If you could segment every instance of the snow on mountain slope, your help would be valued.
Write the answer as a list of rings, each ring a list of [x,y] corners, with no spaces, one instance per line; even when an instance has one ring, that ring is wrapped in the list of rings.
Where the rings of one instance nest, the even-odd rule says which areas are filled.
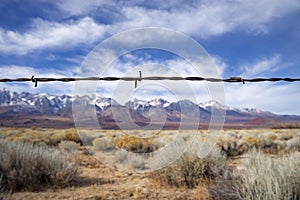
[[[65,95],[51,95],[44,93],[37,94],[33,94],[26,92],[16,93],[18,92],[12,92],[6,89],[0,89],[0,107],[9,106],[21,106],[23,109],[30,108],[30,110],[34,109],[42,113],[51,113],[55,114],[60,111],[66,108],[71,109],[73,101],[80,102],[84,104],[90,104],[95,106],[98,113],[102,112],[113,105],[116,106],[120,106],[115,100],[111,98],[107,98],[99,95],[83,96],[79,97],[73,97]],[[177,102],[173,102],[171,103],[161,98],[157,98],[149,101],[143,100],[134,99],[130,101],[126,102],[124,106],[129,108],[137,112],[146,112],[150,110],[150,108],[159,108],[171,112],[175,111],[179,112],[183,109],[187,112],[193,113],[197,113],[199,111],[196,109],[204,110],[209,112],[213,109],[218,109],[225,110],[229,113],[248,114],[260,115],[258,114],[272,115],[272,113],[262,111],[258,109],[249,108],[241,109],[232,108],[221,104],[216,101],[212,100],[204,103],[196,104],[188,100],[181,100]]]
[[[176,102],[172,102],[159,98],[148,101],[135,99],[128,101],[123,105],[118,104],[113,98],[107,98],[96,94],[88,96],[86,95],[73,97],[66,95],[50,95],[45,93],[33,94],[26,92],[19,93],[10,91],[6,89],[0,89],[0,126],[12,126],[29,127],[33,125],[45,127],[74,127],[73,106],[78,106],[83,109],[83,113],[79,114],[82,119],[89,121],[89,109],[95,108],[99,123],[104,127],[108,129],[118,129],[120,123],[128,128],[137,128],[130,126],[136,124],[146,127],[152,120],[154,128],[162,121],[166,120],[164,129],[177,129],[183,122],[188,129],[193,125],[197,124],[204,129],[210,122],[213,111],[217,111],[213,114],[226,113],[225,120],[225,126],[230,127],[271,127],[283,123],[293,123],[298,124],[300,121],[300,116],[292,115],[279,115],[251,108],[239,109],[226,106],[214,101],[197,104],[188,100],[181,100]],[[88,112],[84,113],[86,106]],[[165,118],[160,121],[160,117]],[[220,110],[226,112],[218,112]],[[260,122],[259,126],[256,122]]]
[[[229,107],[221,104],[219,102],[212,100],[209,101],[204,103],[200,103],[199,106],[205,109],[209,109],[213,107],[213,108],[218,109],[225,110],[229,110],[233,109]]]

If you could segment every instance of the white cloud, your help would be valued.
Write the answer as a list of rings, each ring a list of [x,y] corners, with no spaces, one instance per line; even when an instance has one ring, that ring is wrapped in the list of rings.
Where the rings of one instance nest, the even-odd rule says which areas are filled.
[[[223,76],[225,72],[228,67],[227,63],[219,56],[215,55],[209,55],[212,60],[217,68],[218,71],[221,77],[223,77]]]
[[[233,107],[244,108],[256,108],[281,114],[300,114],[300,109],[297,105],[300,99],[300,83],[296,82],[291,83],[281,82],[273,83],[275,82],[264,82],[252,83],[246,82],[245,84],[239,83],[233,84],[225,83],[226,104]],[[238,69],[244,72],[240,76],[245,78],[264,77],[273,77],[272,75],[276,74],[277,71],[282,70],[282,68],[286,66],[286,63],[282,63],[281,57],[278,53],[274,55],[269,57],[265,57],[255,61],[246,63]]]
[[[46,58],[46,59],[50,61],[54,61],[58,59],[58,56],[57,56],[53,54],[48,54]]]
[[[23,33],[16,32],[8,30],[0,29],[0,52],[6,53],[21,54],[25,54],[31,51],[36,50],[52,48],[56,48],[61,49],[73,47],[79,44],[91,44],[100,39],[104,35],[105,31],[105,25],[97,24],[92,18],[86,17],[75,21],[71,20],[67,22],[61,23],[55,22],[51,22],[40,19],[36,19],[34,20],[30,29]]]
[[[152,26],[160,26],[172,28],[190,35],[201,37],[207,37],[213,35],[218,35],[238,29],[244,29],[249,31],[253,31],[257,33],[264,32],[268,32],[267,24],[275,19],[283,16],[300,8],[300,2],[296,0],[287,0],[283,4],[281,0],[266,0],[262,1],[258,0],[230,1],[216,1],[218,0],[209,1],[203,0],[186,2],[181,0],[169,1],[111,1],[101,0],[103,1],[92,0],[83,2],[79,0],[61,0],[54,3],[63,11],[71,15],[77,15],[81,16],[88,15],[97,15],[96,8],[107,8],[119,12],[121,18],[114,28],[116,31],[125,30],[132,28],[137,28]],[[106,16],[108,19],[112,16]]]
[[[74,64],[79,65],[83,62],[86,57],[86,55],[81,55],[75,56],[73,55],[69,55],[69,57],[64,57],[64,60],[70,62]]]
[[[241,84],[225,84],[225,88],[226,100],[227,105],[234,107],[245,108],[256,108],[281,114],[300,114],[300,107],[298,106],[300,98],[300,83],[294,82],[296,83],[283,83],[279,84],[269,83],[246,83],[245,85]]]
[[[91,0],[83,2],[78,0],[66,0],[68,1],[56,2],[57,6],[62,10],[72,15],[98,15],[94,12],[97,8],[108,7],[120,13],[119,17],[112,27],[114,33],[132,28],[137,28],[157,26],[168,27],[187,34],[198,37],[208,37],[214,35],[219,35],[239,29],[259,33],[264,33],[268,32],[268,24],[277,18],[279,18],[300,8],[300,2],[296,0],[286,0],[283,5],[282,0],[266,0],[262,1],[258,0],[232,1],[193,1],[188,3],[180,0],[174,1],[155,1],[151,2],[147,1],[99,1]]]
[[[58,0],[53,2],[55,4],[62,10],[66,12],[68,14],[73,16],[74,15],[81,15],[90,13],[94,11],[99,7],[104,5],[108,5],[113,4],[113,2],[108,0],[84,0],[86,1],[78,0]]]
[[[14,65],[10,66],[0,66],[1,70],[0,71],[0,78],[8,78],[6,77],[13,78],[31,78],[32,74],[37,78],[45,78],[49,77],[54,78],[52,77],[59,78],[70,77],[74,77],[76,73],[76,67],[70,67],[64,70],[50,69],[44,70],[46,69],[40,69],[27,66],[17,66]],[[34,87],[34,83],[30,82],[24,82],[26,83],[20,82],[5,82],[0,84],[0,88],[7,88],[12,91],[20,92],[27,91],[33,93],[46,92],[52,94],[72,94],[73,87],[74,83],[70,82],[71,83],[55,82],[48,82],[38,83],[38,87]]]
[[[281,56],[278,54],[276,54],[271,57],[267,58],[266,57],[259,60],[254,63],[250,64],[247,64],[243,67],[241,67],[244,72],[240,75],[243,77],[251,78],[252,77],[263,75],[266,77],[270,76],[269,74],[276,71],[280,69]]]
[[[25,54],[33,50],[53,48],[70,48],[80,44],[91,44],[102,39],[106,36],[126,30],[135,28],[152,27],[167,27],[184,33],[197,38],[204,38],[222,34],[238,30],[244,30],[249,31],[255,34],[268,32],[268,25],[275,20],[299,9],[300,7],[300,2],[296,0],[287,0],[283,4],[281,0],[268,0],[262,1],[256,0],[234,1],[195,1],[189,4],[184,1],[176,1],[172,3],[169,1],[159,2],[159,4],[151,3],[144,1],[136,1],[129,3],[125,1],[99,1],[93,0],[87,1],[70,0],[53,2],[65,13],[69,13],[70,17],[79,16],[79,20],[70,20],[66,22],[52,22],[39,19],[35,19],[30,28],[22,32],[0,29],[0,52],[14,54]],[[99,15],[110,21],[107,25],[98,23],[91,17],[85,17],[88,15],[97,18]],[[97,10],[97,8],[101,9],[108,8],[108,13],[104,17],[102,12]]]
[[[11,78],[15,78],[32,77],[30,76],[34,75],[37,77],[56,77],[60,78],[65,77],[77,75],[76,74],[77,67],[69,67],[63,70],[53,69],[46,68],[48,69],[46,70],[42,68],[36,68],[28,66],[8,65],[2,65],[1,67],[0,65],[1,70],[0,71],[0,77],[3,78],[9,77]]]

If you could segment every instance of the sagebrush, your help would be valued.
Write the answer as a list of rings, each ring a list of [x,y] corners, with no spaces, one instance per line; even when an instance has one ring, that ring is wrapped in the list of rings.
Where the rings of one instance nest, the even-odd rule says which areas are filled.
[[[63,152],[56,148],[50,147],[46,145],[39,145],[31,143],[21,142],[9,142],[4,140],[0,140],[0,178],[0,188],[3,188],[8,191],[14,191],[27,190],[32,191],[40,189],[42,185],[64,186],[69,184],[73,180],[77,173],[77,164],[74,157],[65,152]]]
[[[160,183],[166,183],[171,186],[178,187],[182,187],[193,188],[200,184],[201,182],[205,182],[210,181],[218,177],[223,175],[227,169],[227,161],[225,156],[217,149],[213,149],[206,157],[200,158],[196,155],[191,153],[187,153],[167,167],[154,173],[155,178],[159,177]]]
[[[240,170],[236,170],[233,174],[234,185],[237,193],[240,199],[251,200],[261,199],[265,200],[284,199],[294,200],[298,200],[300,196],[300,152],[292,152],[291,154],[287,155],[277,158],[273,158],[259,151],[250,151],[246,156],[247,158],[243,166]]]

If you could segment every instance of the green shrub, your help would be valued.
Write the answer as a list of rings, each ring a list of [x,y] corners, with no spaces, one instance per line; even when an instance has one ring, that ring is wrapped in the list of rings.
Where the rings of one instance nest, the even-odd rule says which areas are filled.
[[[73,158],[68,154],[62,152],[56,148],[52,148],[46,145],[37,145],[32,143],[18,142],[9,142],[0,140],[0,176],[2,176],[0,183],[0,188],[3,187],[7,190],[11,191],[30,190],[37,190],[41,188],[41,185],[65,186],[75,177],[77,170],[77,165]]]

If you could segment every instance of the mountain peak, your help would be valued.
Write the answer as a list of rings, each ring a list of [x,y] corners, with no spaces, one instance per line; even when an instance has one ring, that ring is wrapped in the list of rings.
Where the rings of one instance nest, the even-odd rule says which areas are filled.
[[[233,109],[229,107],[222,104],[217,101],[213,100],[209,100],[211,101],[208,101],[204,103],[200,103],[199,106],[201,106],[203,108],[208,109],[213,108],[223,110],[229,110]]]
[[[155,98],[157,99],[150,100],[149,103],[151,106],[160,106],[165,107],[169,105],[170,103],[164,99],[160,98]]]

